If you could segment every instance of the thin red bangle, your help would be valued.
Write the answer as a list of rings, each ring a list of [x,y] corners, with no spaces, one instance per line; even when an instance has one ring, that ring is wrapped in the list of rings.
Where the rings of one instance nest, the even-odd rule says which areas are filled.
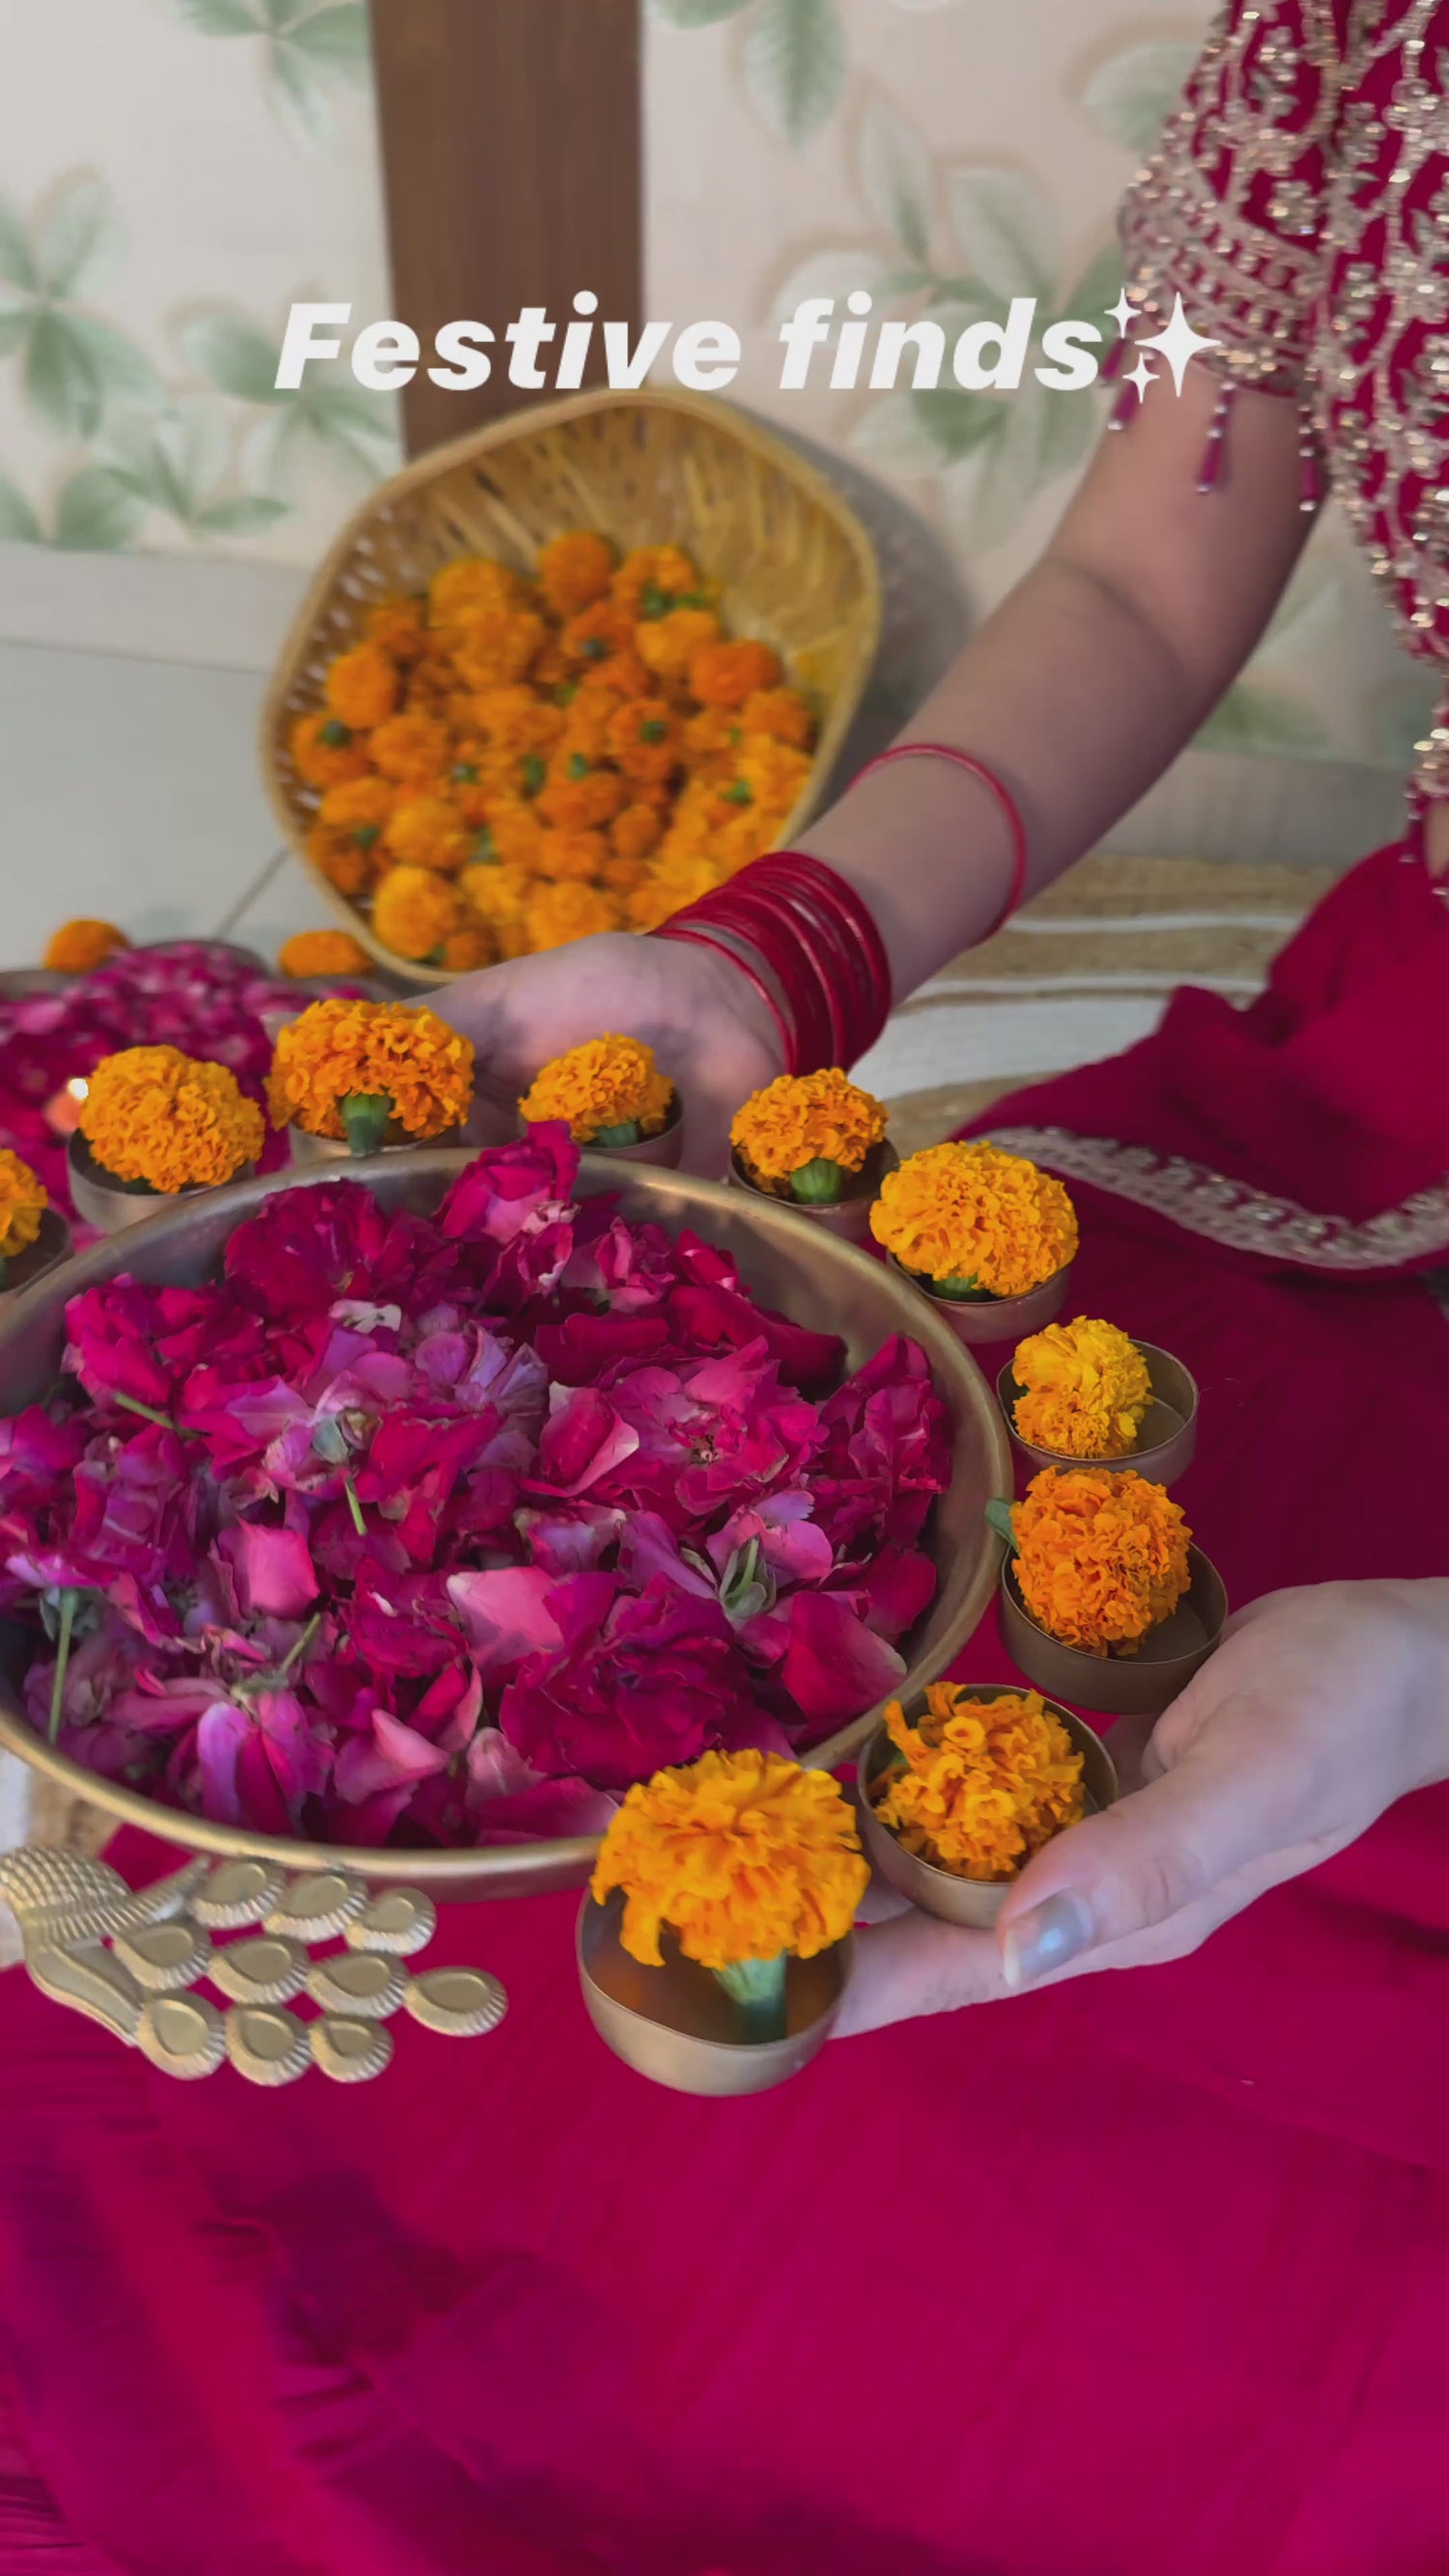
[[[722,938],[715,936],[710,930],[672,919],[654,935],[668,935],[679,941],[700,946],[725,958],[742,974],[760,996],[778,1031],[786,1070],[793,1070],[796,1050],[794,1035],[762,974]]]
[[[723,885],[660,925],[654,936],[683,938],[730,957],[767,1001],[778,1027],[784,1024],[758,968],[772,976],[794,1027],[787,1046],[787,1068],[792,1074],[855,1061],[878,1038],[890,1005],[889,967],[879,932],[859,894],[834,870],[804,853],[779,851],[752,862]],[[758,962],[753,968],[732,943],[739,942]]]
[[[932,741],[912,741],[896,744],[867,764],[857,775],[854,786],[887,765],[906,758],[928,756],[940,759],[972,774],[994,794],[1006,818],[1011,836],[1014,857],[1013,876],[1004,906],[988,931],[982,934],[983,940],[994,936],[1018,909],[1025,892],[1030,857],[1025,825],[1017,803],[1001,779],[983,761],[953,745]]]

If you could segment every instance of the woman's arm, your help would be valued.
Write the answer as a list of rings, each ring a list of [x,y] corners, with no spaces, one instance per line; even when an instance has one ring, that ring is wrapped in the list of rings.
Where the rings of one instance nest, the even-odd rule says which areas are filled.
[[[1091,467],[1044,555],[985,624],[899,739],[944,741],[976,754],[1013,793],[1027,826],[1033,890],[1057,878],[1136,802],[1190,739],[1254,649],[1285,586],[1312,522],[1300,508],[1297,406],[1279,397],[1243,392],[1234,401],[1222,479],[1208,495],[1195,489],[1219,385],[1200,365],[1191,366],[1180,399],[1159,382],[1120,434],[1104,434]],[[851,879],[870,904],[886,941],[898,1000],[989,928],[1002,910],[1013,862],[1005,821],[990,791],[953,766],[924,760],[897,764],[851,788],[799,843]]]

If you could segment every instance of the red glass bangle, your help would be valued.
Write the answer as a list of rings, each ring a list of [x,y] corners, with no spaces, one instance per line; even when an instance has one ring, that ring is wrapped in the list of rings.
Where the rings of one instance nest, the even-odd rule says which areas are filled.
[[[794,1070],[795,1041],[794,1034],[764,978],[736,949],[707,929],[680,921],[676,917],[657,931],[654,936],[668,935],[682,942],[699,946],[725,958],[740,972],[758,993],[778,1031],[786,1070]]]
[[[752,862],[727,883],[661,924],[655,936],[684,938],[730,956],[769,1001],[778,1026],[782,1018],[762,977],[728,942],[739,942],[775,982],[792,1025],[786,1067],[793,1074],[836,1064],[847,1067],[873,1044],[886,1020],[890,999],[889,967],[879,932],[861,897],[833,869],[803,853],[779,851]]]
[[[857,774],[856,785],[876,771],[902,759],[927,756],[943,760],[971,774],[993,793],[1006,819],[1013,848],[1013,875],[1004,906],[982,939],[990,938],[1005,925],[1022,901],[1027,881],[1029,854],[1025,825],[1016,801],[1000,778],[982,761],[955,746],[933,741],[912,741],[894,745],[871,761]]]

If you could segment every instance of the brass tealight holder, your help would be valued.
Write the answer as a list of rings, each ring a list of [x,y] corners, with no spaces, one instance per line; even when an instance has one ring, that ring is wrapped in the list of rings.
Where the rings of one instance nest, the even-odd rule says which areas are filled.
[[[76,1129],[67,1145],[68,1180],[76,1216],[99,1233],[108,1236],[142,1223],[173,1208],[179,1200],[208,1196],[213,1189],[234,1186],[253,1177],[256,1166],[252,1160],[240,1165],[226,1183],[188,1185],[173,1194],[121,1182],[96,1161],[88,1142]]]
[[[1183,1363],[1161,1347],[1139,1341],[1134,1344],[1146,1365],[1152,1397],[1139,1431],[1138,1445],[1130,1453],[1099,1458],[1060,1454],[1025,1440],[1016,1429],[1015,1408],[1024,1392],[1014,1375],[1014,1363],[1008,1363],[997,1378],[997,1396],[1015,1447],[1037,1468],[1069,1470],[1097,1467],[1136,1473],[1165,1488],[1179,1478],[1191,1464],[1196,1449],[1199,1396],[1196,1382]]]
[[[910,1271],[890,1253],[889,1262],[927,1300],[965,1346],[1007,1342],[1016,1343],[1052,1320],[1065,1302],[1073,1267],[1069,1262],[1034,1289],[1013,1296],[954,1299],[940,1295],[923,1275]]]
[[[5,1257],[3,1279],[0,1283],[0,1305],[9,1301],[64,1262],[71,1253],[71,1232],[61,1212],[52,1206],[43,1212],[37,1237],[34,1243],[21,1252]]]
[[[752,1179],[737,1149],[731,1148],[729,1183],[759,1198],[763,1198],[863,1249],[871,1244],[870,1213],[884,1180],[899,1166],[899,1155],[889,1141],[884,1140],[871,1148],[858,1174],[846,1174],[841,1197],[833,1203],[802,1202],[787,1191],[768,1190]]]
[[[1199,1548],[1188,1547],[1189,1589],[1170,1617],[1147,1632],[1134,1655],[1094,1655],[1050,1635],[1027,1611],[1017,1580],[1014,1557],[1008,1555],[1000,1575],[1001,1628],[1004,1641],[1015,1663],[1043,1694],[1113,1716],[1157,1716],[1170,1705],[1219,1645],[1228,1614],[1228,1597],[1219,1573]]]
[[[883,1723],[866,1743],[857,1768],[857,1798],[863,1843],[874,1868],[918,1909],[958,1926],[986,1929],[995,1923],[1019,1872],[1004,1880],[983,1880],[944,1869],[907,1850],[894,1829],[880,1820],[873,1800],[893,1748]],[[1045,1698],[1047,1712],[1059,1720],[1082,1759],[1086,1814],[1104,1812],[1121,1794],[1115,1767],[1105,1744],[1071,1709]],[[959,1685],[971,1699],[988,1702],[1017,1694],[1017,1684]],[[915,1725],[926,1708],[923,1692],[905,1706],[906,1722]]]
[[[637,2072],[672,2090],[712,2098],[736,2097],[771,2089],[801,2071],[821,2051],[835,2022],[853,1964],[852,1935],[809,1960],[789,1959],[786,1980],[786,2036],[778,2040],[752,2041],[741,2036],[738,2008],[710,1971],[683,1956],[668,1930],[661,1934],[662,1967],[636,1962],[618,1938],[625,1899],[617,1890],[601,1905],[586,1894],[577,1921],[576,1950],[583,1999],[593,2025],[613,2053]]]

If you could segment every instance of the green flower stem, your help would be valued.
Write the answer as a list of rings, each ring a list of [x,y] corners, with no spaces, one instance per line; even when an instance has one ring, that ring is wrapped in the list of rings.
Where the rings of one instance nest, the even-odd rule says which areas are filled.
[[[180,1426],[165,1412],[122,1394],[115,1394],[112,1399],[117,1408],[125,1410],[173,1432],[177,1437],[195,1440],[203,1437],[199,1432]]]
[[[985,1505],[985,1516],[991,1529],[1002,1539],[1014,1554],[1018,1548],[1014,1527],[1013,1506],[1003,1498],[993,1497]]]
[[[48,1737],[52,1746],[57,1743],[63,1703],[63,1694],[70,1654],[73,1625],[81,1594],[74,1588],[64,1588],[59,1599],[60,1619],[56,1659],[49,1714]]]
[[[790,1193],[797,1201],[806,1204],[824,1205],[837,1203],[842,1195],[842,1171],[838,1163],[828,1158],[818,1157],[791,1173],[789,1180]]]
[[[278,1680],[285,1680],[298,1662],[304,1657],[321,1624],[322,1615],[320,1611],[313,1615],[278,1667]]]
[[[738,2006],[745,2037],[756,2044],[786,2037],[786,1977],[789,1953],[782,1952],[770,1960],[745,1960],[711,1972]]]
[[[591,1140],[594,1146],[605,1150],[620,1148],[632,1145],[639,1141],[641,1131],[637,1121],[630,1120],[616,1125],[599,1129]]]
[[[354,1527],[359,1536],[366,1536],[366,1527],[363,1511],[350,1473],[344,1476],[343,1482],[347,1503]]]
[[[349,1095],[340,1102],[340,1113],[350,1154],[355,1157],[364,1157],[380,1151],[395,1106],[391,1094],[368,1095]]]
[[[993,1293],[980,1285],[975,1275],[969,1278],[957,1276],[932,1279],[929,1284],[934,1293],[940,1297],[955,1300],[989,1300]]]

